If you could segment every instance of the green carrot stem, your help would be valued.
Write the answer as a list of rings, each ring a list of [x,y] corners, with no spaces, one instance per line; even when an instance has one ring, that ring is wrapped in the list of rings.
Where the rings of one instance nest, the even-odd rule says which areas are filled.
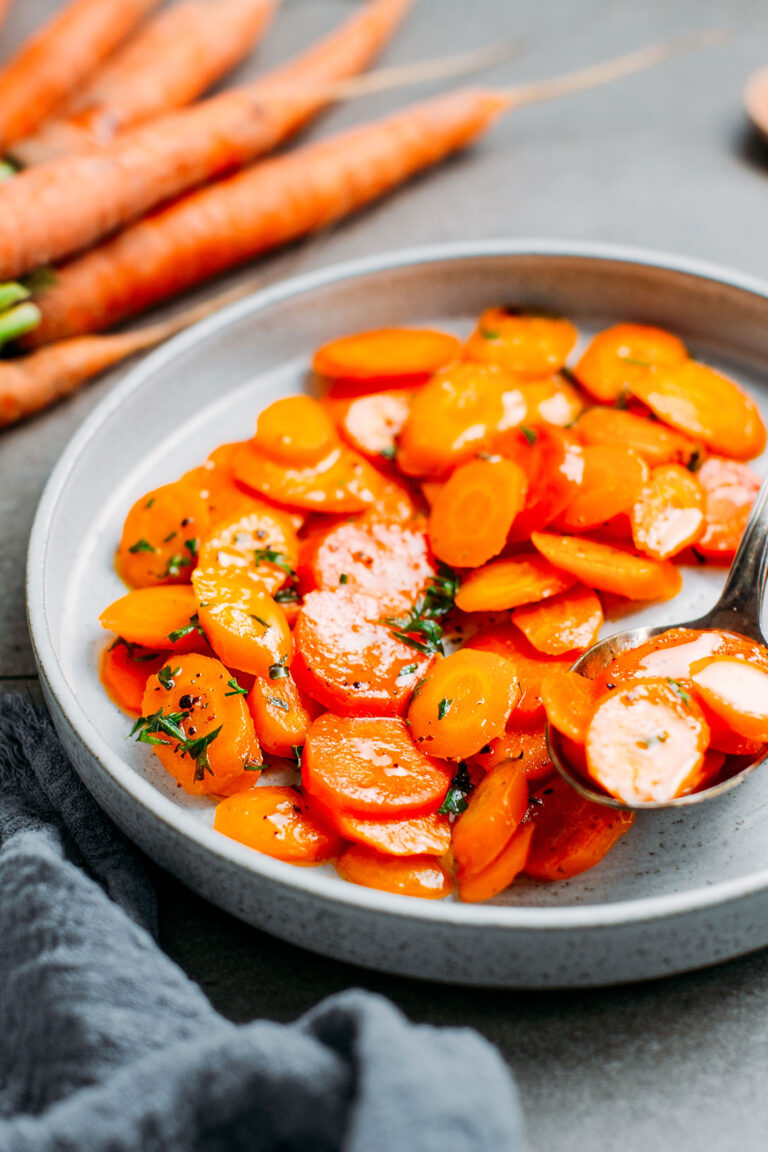
[[[0,284],[0,313],[17,304],[30,298],[31,293],[25,286],[17,282],[14,281]]]
[[[16,175],[18,170],[12,162],[6,159],[0,159],[0,182],[3,182],[11,178]]]
[[[41,315],[39,308],[31,302],[25,302],[18,305],[0,314],[0,346],[21,336],[35,328],[40,323]]]

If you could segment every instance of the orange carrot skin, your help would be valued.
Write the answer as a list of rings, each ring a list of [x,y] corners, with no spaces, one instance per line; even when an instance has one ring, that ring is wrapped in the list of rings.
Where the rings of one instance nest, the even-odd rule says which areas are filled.
[[[118,550],[117,563],[121,576],[132,586],[138,588],[161,584],[188,583],[196,560],[199,540],[207,531],[209,524],[208,510],[201,496],[181,480],[147,492],[137,500],[126,517]]]
[[[695,456],[697,449],[696,443],[682,434],[660,423],[626,410],[597,405],[586,410],[580,417],[576,426],[576,432],[582,444],[591,445],[625,443],[645,459],[650,467],[673,463],[688,465]]]
[[[584,470],[581,485],[556,521],[556,528],[566,532],[582,532],[606,522],[616,516],[629,511],[639,498],[649,476],[649,469],[643,458],[632,449],[620,444],[586,446],[583,450]]]
[[[469,359],[502,364],[506,368],[523,376],[536,377],[557,371],[564,366],[566,359],[577,339],[577,330],[567,319],[546,317],[499,308],[493,308],[484,312],[475,331],[467,344],[466,353]]]
[[[575,374],[580,384],[598,400],[610,403],[629,390],[635,381],[644,379],[654,365],[675,365],[687,359],[687,350],[679,339],[664,330],[649,326],[624,323],[600,332],[593,340],[576,366]]]
[[[177,653],[196,651],[208,654],[207,643],[196,627],[193,618],[197,611],[197,602],[191,586],[163,585],[154,587],[135,589],[111,604],[100,614],[99,621],[102,627],[117,634],[130,643],[163,651],[172,650]],[[180,633],[177,640],[171,640],[171,634]]]
[[[566,430],[548,427],[537,427],[526,431],[514,430],[497,438],[495,448],[521,465],[528,475],[528,496],[525,507],[513,524],[510,540],[520,542],[528,539],[532,531],[546,527],[564,510],[575,496],[583,479],[584,463],[580,447]]]
[[[271,459],[286,466],[302,467],[316,465],[338,446],[338,435],[331,417],[321,403],[308,395],[302,393],[284,397],[275,401],[262,410],[258,417],[253,442],[254,448]]]
[[[322,511],[330,513],[357,512],[381,503],[386,491],[384,479],[365,459],[344,446],[336,447],[325,457],[313,465],[288,465],[267,456],[251,443],[242,447],[237,455],[234,471],[236,481],[260,496],[283,507]]]
[[[300,792],[294,788],[278,786],[263,786],[235,795],[218,804],[214,819],[215,830],[264,854],[296,864],[318,864],[337,856],[344,846],[341,838],[321,822]]]
[[[453,849],[460,875],[481,872],[501,853],[525,815],[528,803],[528,787],[525,775],[517,762],[509,761],[494,767],[469,796],[467,809],[460,814],[453,826]]]
[[[634,813],[616,810],[582,798],[563,778],[555,777],[533,795],[529,818],[534,826],[534,834],[525,868],[526,875],[537,880],[550,882],[569,879],[597,865],[634,823]]]
[[[453,881],[443,866],[432,856],[412,856],[404,857],[388,856],[361,845],[353,845],[336,862],[337,871],[342,878],[356,884],[400,895],[430,899],[441,899],[450,894],[454,886]]]
[[[141,711],[143,696],[147,679],[154,674],[166,663],[168,656],[166,652],[158,654],[152,650],[124,643],[118,640],[103,651],[100,663],[100,680],[111,698],[121,709],[137,717]]]
[[[260,744],[268,754],[290,759],[294,754],[294,749],[304,744],[309,727],[317,711],[315,704],[302,694],[291,677],[287,676],[275,679],[256,677],[252,688],[246,699]]]
[[[507,559],[503,558],[497,559],[469,573],[462,582],[456,598],[456,605],[464,612],[499,611],[540,601],[566,591],[576,583],[576,578],[555,568],[543,557],[535,553],[521,552]]]
[[[554,728],[576,744],[583,745],[586,741],[587,731],[597,703],[604,691],[602,684],[574,672],[568,671],[557,675],[545,677],[542,682],[541,694],[549,724]]]
[[[457,468],[437,496],[431,512],[429,524],[430,539],[436,556],[450,565],[458,567],[478,567],[502,551],[512,524],[524,506],[528,487],[527,475],[518,464],[506,459],[477,459]]]
[[[582,582],[597,589],[640,600],[670,599],[678,593],[682,585],[682,579],[678,570],[671,562],[636,556],[619,549],[583,538],[535,532],[531,536],[532,543],[551,563],[570,573]]]
[[[511,885],[514,880],[525,868],[530,850],[534,829],[532,822],[520,826],[510,839],[500,854],[482,870],[459,876],[458,894],[461,901],[475,903],[490,900]]]
[[[429,376],[460,356],[461,344],[456,337],[439,331],[423,329],[391,328],[359,333],[338,339],[322,346],[314,355],[313,368],[320,375],[334,379],[370,382],[393,382],[400,378]]]
[[[504,108],[504,100],[490,91],[459,90],[434,100],[414,105],[391,118],[370,124],[266,162],[190,196],[148,218],[58,271],[58,281],[40,299],[43,321],[24,343],[28,348],[76,334],[103,330],[205,279],[336,220],[380,197],[409,177],[472,142]],[[17,242],[20,232],[6,242],[0,222],[0,275],[11,275],[11,269],[28,264],[30,257],[4,257],[4,250]],[[41,168],[25,174],[27,178],[45,171]],[[66,164],[89,160],[81,156]],[[24,203],[31,192],[24,189]]]

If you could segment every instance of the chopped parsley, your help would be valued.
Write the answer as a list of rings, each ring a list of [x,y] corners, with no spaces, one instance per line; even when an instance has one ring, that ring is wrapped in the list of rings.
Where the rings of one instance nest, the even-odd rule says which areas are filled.
[[[297,766],[301,769],[302,763],[303,746],[298,745],[293,745],[292,748],[292,752]]]
[[[179,744],[178,749],[182,756],[187,754],[195,763],[195,770],[193,778],[195,782],[201,782],[204,778],[206,772],[214,776],[208,757],[208,749],[210,745],[218,736],[222,729],[222,725],[204,736],[191,740],[185,740],[183,744]]]
[[[397,675],[397,679],[410,675],[417,671],[418,665],[416,664],[410,664],[403,667]]]
[[[167,638],[173,643],[196,631],[205,638],[205,633],[200,623],[198,614],[196,613],[189,618],[190,623],[168,634]]]
[[[161,733],[179,742],[186,742],[186,735],[180,725],[189,717],[189,712],[176,712],[164,714],[161,707],[156,713],[146,716],[140,716],[136,721],[129,734],[129,739],[135,736],[137,741],[152,745],[168,743],[162,739]]]
[[[473,787],[466,764],[464,762],[460,762],[457,772],[452,780],[443,802],[438,810],[438,814],[458,815],[467,808],[467,795],[471,792]]]
[[[156,498],[152,496],[144,505],[145,509],[151,509],[154,505]]]
[[[386,618],[384,622],[392,629],[394,637],[425,655],[445,654],[442,642],[443,630],[440,620],[452,609],[459,586],[459,579],[448,565],[440,563],[436,576],[432,578],[425,593],[406,616]]]
[[[247,697],[248,690],[238,684],[237,679],[233,676],[228,681],[228,686],[230,691],[226,692],[225,696],[243,695]]]
[[[176,552],[167,562],[166,569],[164,573],[164,577],[176,577],[180,575],[182,569],[190,566],[192,562],[189,558]]]
[[[628,354],[623,355],[619,355],[619,359],[626,364],[642,367],[652,367],[652,362],[638,358]]]
[[[687,706],[691,706],[691,699],[690,695],[679,681],[673,678],[667,677],[667,681],[675,694],[682,703]]]
[[[390,461],[396,459],[396,447],[392,444],[391,446],[387,446],[379,451],[379,456]]]
[[[155,553],[156,550],[146,539],[142,538],[135,542],[132,546],[129,547],[128,551],[133,554],[142,553]]]
[[[272,705],[287,713],[290,712],[290,706],[288,702],[278,697],[271,696],[267,698],[267,703]]]
[[[275,680],[290,677],[289,669],[285,666],[288,658],[287,652],[278,662],[272,664],[269,668],[269,675],[270,679]]]
[[[537,430],[530,427],[528,425],[522,424],[520,426],[520,430],[529,445],[535,444],[539,438],[539,434]]]
[[[349,575],[345,573],[341,573],[339,577],[339,585],[345,585],[349,583]]]
[[[295,578],[296,573],[290,564],[287,556],[284,554],[269,548],[257,549],[253,552],[256,565],[258,566],[264,563],[269,563],[279,568],[292,578]]]
[[[498,340],[501,334],[499,330],[489,328],[485,326],[480,326],[479,332],[482,338],[486,340]]]
[[[438,709],[438,719],[442,720],[449,711],[454,701],[452,698],[443,698],[440,702]]]
[[[169,691],[172,690],[175,685],[174,677],[181,673],[181,668],[177,667],[172,670],[170,665],[166,665],[157,672],[157,677],[162,687]]]
[[[297,603],[299,600],[299,595],[297,589],[292,586],[279,589],[274,595],[274,600],[278,603]]]

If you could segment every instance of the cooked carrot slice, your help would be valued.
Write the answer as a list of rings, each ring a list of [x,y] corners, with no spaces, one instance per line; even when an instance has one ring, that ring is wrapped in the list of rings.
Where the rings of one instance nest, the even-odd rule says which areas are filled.
[[[282,786],[261,786],[221,801],[217,806],[213,826],[216,831],[263,854],[297,864],[318,864],[337,856],[344,847],[342,839],[321,821],[298,789]]]
[[[520,689],[512,664],[497,654],[464,648],[437,662],[427,674],[423,683],[415,689],[407,716],[414,743],[432,755],[452,759],[463,759],[477,752],[491,739],[503,732],[507,721],[520,695]]]
[[[475,873],[484,869],[501,853],[525,815],[528,804],[528,787],[525,775],[517,761],[507,761],[492,769],[469,795],[467,808],[455,821],[452,835],[454,856],[458,866],[459,875]]]
[[[574,373],[579,383],[598,400],[606,402],[614,401],[624,393],[631,390],[634,383],[645,378],[655,365],[675,365],[687,359],[687,350],[678,338],[662,329],[638,324],[620,324],[601,332],[594,338],[576,366]]]
[[[606,695],[599,701],[587,731],[586,750],[589,773],[608,793],[629,804],[657,801],[663,802],[690,791],[698,782],[710,734],[703,714],[695,701],[684,689],[664,678],[634,681]]]
[[[513,427],[524,419],[527,406],[514,376],[497,365],[464,362],[452,365],[438,374],[415,394],[410,411],[399,438],[397,460],[401,471],[410,476],[441,478],[453,468],[471,458],[501,430]]]
[[[525,425],[534,427],[542,423],[563,427],[569,427],[577,420],[584,409],[585,400],[578,390],[563,377],[555,375],[539,379],[525,380],[518,385],[526,403]]]
[[[293,651],[292,635],[284,613],[271,597],[264,584],[248,571],[235,568],[197,568],[193,575],[193,586],[197,600],[200,622],[214,651],[227,666],[260,676],[274,676],[278,668],[284,670],[288,667]]]
[[[766,446],[766,429],[756,405],[731,379],[707,366],[691,359],[674,367],[652,372],[632,384],[631,389],[634,395],[649,407],[657,417],[682,432],[701,441],[712,451],[728,457],[745,460],[759,455]]]
[[[263,496],[257,497],[248,493],[238,483],[235,477],[235,468],[239,458],[251,445],[253,441],[239,441],[221,445],[213,451],[202,465],[185,474],[181,479],[186,483],[192,483],[208,505],[212,526],[225,519],[233,519],[269,505],[277,510],[276,505],[268,503]],[[295,510],[280,509],[283,515],[288,517],[295,531],[302,527],[306,514]]]
[[[451,847],[451,825],[448,816],[435,813],[403,820],[374,820],[357,817],[341,811],[319,807],[321,814],[326,820],[345,840],[364,845],[386,855],[399,856],[425,855],[430,856],[443,856]]]
[[[323,533],[316,533],[302,549],[299,570],[300,587],[304,590],[334,590],[339,588],[366,593],[391,606],[394,610],[415,604],[436,572],[423,522],[406,525],[388,522],[371,513],[351,522],[347,520],[333,526]]]
[[[691,472],[677,463],[657,467],[652,472],[631,512],[632,536],[636,548],[655,559],[664,560],[671,558],[699,539],[705,528],[704,516],[705,496],[702,486]]]
[[[499,855],[481,871],[469,873],[459,877],[458,888],[459,899],[465,902],[480,902],[489,900],[510,886],[514,880],[525,868],[529,853],[534,830],[532,822],[520,826]]]
[[[258,416],[253,443],[257,451],[286,466],[305,467],[314,465],[325,459],[338,443],[338,434],[331,418],[320,402],[308,395],[300,394],[281,398],[267,406]]]
[[[434,481],[423,481],[420,485],[420,489],[428,507],[432,508],[442,487],[444,486],[442,482]]]
[[[185,739],[181,741],[164,731],[150,738],[162,740],[151,746],[166,769],[189,794],[198,795],[216,792],[241,775],[248,765],[256,767],[261,764],[261,753],[244,697],[230,688],[232,675],[219,660],[195,654],[170,655],[168,663],[147,681],[142,704],[143,717],[151,718],[160,711],[164,717],[174,719]]]
[[[556,675],[544,677],[541,688],[541,694],[548,721],[551,726],[574,742],[581,745],[585,744],[588,727],[594,713],[597,702],[605,692],[602,685],[575,672],[568,671]]]
[[[378,392],[352,399],[344,404],[344,410],[340,415],[340,431],[352,448],[367,456],[393,459],[396,453],[396,441],[404,426],[409,414],[413,392],[404,388]]]
[[[636,600],[670,599],[679,592],[683,582],[678,570],[670,561],[657,561],[650,558],[637,556],[605,544],[578,537],[572,537],[536,532],[531,535],[532,544],[558,569],[568,572],[586,585]]]
[[[282,587],[294,574],[298,561],[298,540],[290,517],[279,510],[254,501],[254,507],[244,515],[218,520],[214,527],[201,541],[198,562],[201,568],[220,567],[246,570],[257,576],[272,594]]]
[[[620,444],[587,445],[583,450],[584,471],[581,484],[571,500],[557,519],[557,527],[564,532],[581,532],[597,526],[624,512],[628,512],[639,498],[649,476],[649,469],[643,458],[632,449]]]
[[[569,590],[542,602],[520,607],[514,612],[512,620],[536,650],[547,655],[557,656],[588,648],[595,643],[603,621],[603,610],[599,599],[593,591],[580,584]]]
[[[763,666],[764,648],[736,634],[715,630],[702,630],[677,628],[665,631],[644,643],[621,653],[596,677],[608,691],[633,679],[665,677],[680,681],[690,680],[692,667],[695,662],[718,656],[733,656]]]
[[[523,694],[515,707],[514,726],[544,722],[544,711],[541,695],[541,686],[544,676],[569,670],[572,658],[546,657],[532,647],[523,635],[512,624],[491,625],[480,630],[467,641],[466,648],[495,653],[503,656],[512,663]]]
[[[314,721],[308,732],[302,760],[302,779],[307,792],[332,812],[340,811],[365,819],[402,819],[426,815],[436,811],[445,798],[451,779],[451,768],[426,755],[416,747],[403,720],[390,717],[340,717],[327,712]]]
[[[695,475],[705,493],[705,530],[696,544],[696,550],[706,557],[725,562],[730,562],[738,549],[752,506],[759,490],[761,481],[748,466],[739,462],[710,456]]]
[[[624,444],[642,456],[650,467],[671,463],[689,464],[698,455],[696,443],[682,434],[658,422],[623,409],[597,405],[584,411],[576,425],[576,432],[583,445]]]
[[[528,539],[532,531],[546,527],[564,510],[576,494],[582,481],[584,465],[582,450],[566,430],[545,426],[530,429],[526,426],[521,430],[512,430],[494,441],[494,449],[521,465],[528,476],[528,494],[525,507],[515,520],[510,535],[510,540],[520,542]]]
[[[272,679],[257,676],[247,699],[248,705],[260,743],[266,752],[272,755],[289,758],[293,756],[295,748],[304,744],[307,732],[317,710],[315,703],[303,696],[290,675]]]
[[[556,776],[531,797],[530,819],[534,826],[534,834],[525,868],[525,874],[539,881],[556,881],[569,879],[597,865],[611,849],[620,837],[628,831],[634,820],[634,812],[619,811],[583,798],[562,778]]]
[[[501,308],[491,308],[484,312],[466,347],[466,356],[471,360],[496,363],[522,375],[535,377],[558,371],[564,364],[578,337],[577,329],[566,319]]]
[[[199,538],[207,532],[209,523],[208,507],[192,485],[179,481],[148,492],[135,503],[126,517],[117,554],[117,564],[120,575],[128,583],[136,588],[169,583],[188,583],[195,563]]]
[[[529,783],[546,779],[553,775],[555,770],[550,758],[545,731],[543,727],[524,728],[520,727],[512,727],[485,745],[471,760],[471,763],[486,771],[507,760],[512,760],[517,763]]]
[[[502,551],[513,522],[524,506],[528,487],[528,480],[522,468],[512,461],[499,458],[471,461],[459,467],[437,494],[429,522],[429,535],[436,556],[450,565],[461,567],[478,567]]]
[[[388,380],[395,378],[428,376],[459,357],[462,345],[455,336],[440,331],[427,329],[385,328],[340,338],[324,345],[316,351],[313,361],[314,370],[322,376],[351,380],[369,381]]]
[[[709,753],[752,758],[756,757],[763,749],[763,742],[742,736],[726,723],[710,706],[702,694],[697,689],[693,681],[681,681],[680,684],[683,689],[696,698],[710,730],[710,744]],[[701,770],[702,779],[707,773],[706,763]]]
[[[148,677],[165,664],[169,654],[133,645],[119,638],[102,652],[100,664],[100,675],[103,686],[116,704],[127,712],[137,715],[141,712],[144,691]]]
[[[136,589],[117,600],[101,613],[99,620],[102,627],[115,633],[131,644],[138,644],[150,649],[174,650],[179,653],[199,649],[202,639],[194,618],[197,612],[197,601],[192,588],[188,586],[159,586]],[[176,633],[181,633],[175,641],[170,636]]]
[[[377,504],[384,489],[384,480],[365,459],[344,446],[337,447],[316,464],[303,466],[284,465],[260,452],[251,444],[247,444],[239,452],[235,467],[235,476],[237,481],[279,505],[329,512],[356,512]]]
[[[434,654],[422,651],[397,637],[402,628],[386,623],[390,611],[377,599],[342,589],[336,592],[320,591],[307,594],[295,627],[295,638],[298,651],[292,669],[299,686],[310,696],[332,710],[344,715],[395,715],[404,712],[414,686],[434,660]]]
[[[466,576],[462,582],[456,597],[456,606],[465,612],[499,611],[542,600],[568,590],[576,582],[576,578],[555,568],[539,554],[531,552],[492,561]]]
[[[353,845],[336,861],[336,869],[342,878],[355,884],[401,895],[430,899],[441,899],[450,894],[454,887],[453,880],[443,866],[433,856],[413,856],[401,857],[383,854],[363,845]]]
[[[692,665],[692,678],[698,693],[726,725],[739,735],[761,743],[768,742],[768,669],[733,658],[720,657],[697,662]]]

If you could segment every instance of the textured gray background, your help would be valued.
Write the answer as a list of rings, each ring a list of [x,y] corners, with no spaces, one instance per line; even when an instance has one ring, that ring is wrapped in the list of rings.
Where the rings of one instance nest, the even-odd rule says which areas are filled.
[[[620,241],[702,257],[768,276],[768,152],[747,132],[740,106],[740,89],[749,72],[768,60],[768,9],[756,0],[418,0],[416,10],[385,59],[403,62],[520,36],[525,54],[492,74],[500,83],[545,76],[643,45],[674,32],[714,26],[730,30],[727,44],[677,60],[606,89],[522,112],[501,124],[479,147],[328,236],[265,264],[265,275],[291,273],[346,258],[429,241],[505,236],[569,237]],[[746,1152],[766,1146],[768,1127],[768,952],[713,970],[643,986],[573,993],[493,993],[420,984],[359,971],[304,953],[243,926],[193,896],[168,877],[159,874],[162,945],[202,985],[220,1011],[235,1020],[290,1020],[326,994],[356,984],[384,992],[417,1021],[472,1024],[500,1047],[515,1071],[523,1094],[533,1152],[560,1152],[577,1146],[595,1152],[645,1152],[650,1148],[690,1152]],[[0,680],[7,688],[34,683],[34,666],[23,617],[23,553],[34,509],[47,475],[70,435],[112,383],[108,377],[57,410],[0,436]],[[338,21],[350,8],[350,0],[284,0],[283,13],[258,58],[258,65],[278,62]],[[0,51],[6,51],[56,6],[55,0],[16,0],[12,16],[0,37]],[[403,95],[388,94],[333,111],[309,135],[320,135],[403,102]]]

